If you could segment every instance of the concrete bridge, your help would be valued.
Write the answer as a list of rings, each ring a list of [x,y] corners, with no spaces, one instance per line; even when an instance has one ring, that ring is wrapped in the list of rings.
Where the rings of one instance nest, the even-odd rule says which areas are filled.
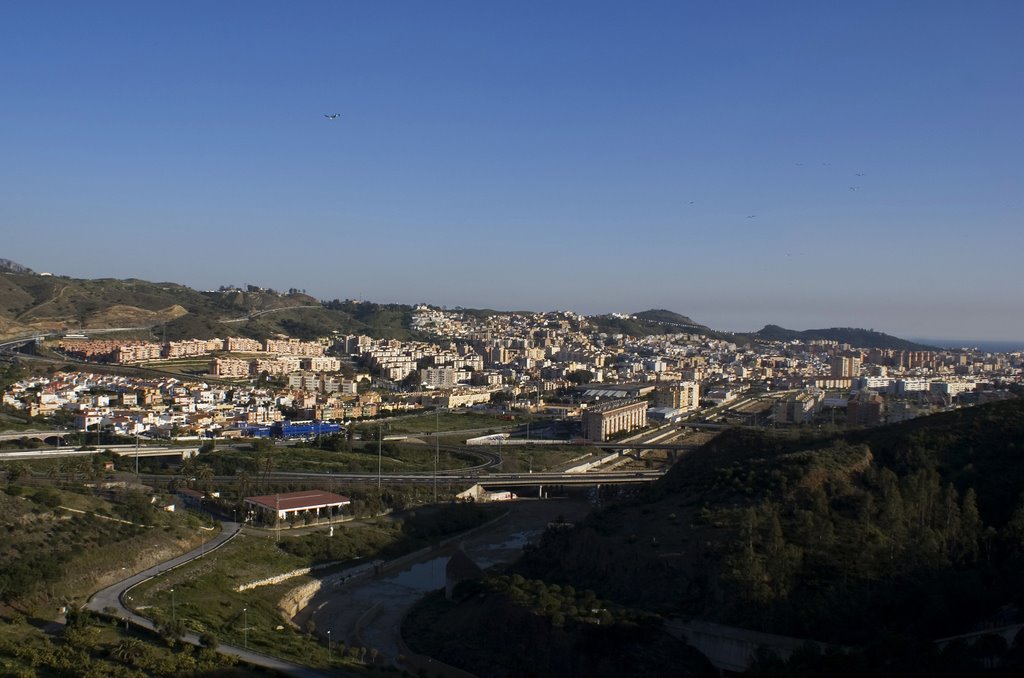
[[[45,431],[28,430],[24,431],[0,433],[0,442],[12,440],[29,439],[33,439],[42,441],[52,445],[56,445],[58,441],[62,441],[67,436],[82,433],[78,431],[58,430]]]
[[[665,630],[675,637],[685,639],[688,643],[706,656],[717,669],[734,673],[743,673],[749,669],[756,657],[758,650],[762,648],[776,654],[781,660],[788,660],[794,651],[809,644],[817,645],[823,649],[829,646],[809,640],[767,633],[696,620],[687,621],[679,620],[668,620],[665,624]]]
[[[41,450],[25,450],[0,452],[0,461],[28,461],[32,460],[81,456],[88,456],[108,451],[123,457],[173,457],[186,459],[198,454],[198,447],[143,447],[137,448],[132,445],[106,445],[93,449],[84,449],[67,447]]]

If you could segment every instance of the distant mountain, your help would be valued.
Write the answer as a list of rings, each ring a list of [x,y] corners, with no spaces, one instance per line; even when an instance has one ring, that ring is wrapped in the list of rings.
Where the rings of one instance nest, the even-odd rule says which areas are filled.
[[[31,274],[34,272],[30,269],[9,259],[0,258],[0,273],[8,273]]]
[[[900,350],[936,350],[935,347],[924,345],[872,330],[856,328],[838,328],[816,329],[801,331],[786,329],[776,325],[766,325],[764,328],[750,335],[753,339],[768,341],[791,341],[832,340],[859,348],[895,349]]]

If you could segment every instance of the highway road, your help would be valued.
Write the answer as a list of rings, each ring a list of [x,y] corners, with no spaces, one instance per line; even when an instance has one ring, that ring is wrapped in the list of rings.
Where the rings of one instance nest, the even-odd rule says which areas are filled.
[[[179,457],[184,458],[198,455],[198,448],[166,447],[142,447],[137,449],[133,446],[104,446],[94,449],[83,449],[70,447],[8,451],[0,452],[0,461],[27,461],[39,459],[94,455],[108,450],[112,453],[122,457]]]
[[[489,486],[583,485],[649,483],[664,475],[663,470],[644,470],[640,471],[624,471],[576,473],[551,472],[537,473],[465,473],[458,471],[447,471],[436,476],[439,483],[461,482]],[[267,475],[269,481],[282,482],[299,480],[322,483],[369,484],[377,482],[378,474],[364,473],[326,473],[275,471]],[[400,474],[381,475],[381,479],[388,484],[428,484],[433,482],[435,475],[428,473],[406,473]],[[167,480],[169,476],[143,474],[142,478],[147,481]],[[216,476],[214,480],[221,483],[230,483],[237,480],[235,476]]]

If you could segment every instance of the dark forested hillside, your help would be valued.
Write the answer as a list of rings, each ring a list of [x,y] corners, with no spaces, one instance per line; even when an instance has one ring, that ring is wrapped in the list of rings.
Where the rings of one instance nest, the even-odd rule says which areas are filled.
[[[490,576],[482,581],[465,582],[456,589],[454,602],[446,600],[438,593],[431,596],[403,623],[402,634],[412,646],[452,665],[466,668],[476,675],[509,678],[521,676],[557,676],[585,678],[664,675],[669,671],[680,678],[712,677],[718,674],[701,654],[663,631],[661,618],[622,609],[599,599],[592,591],[582,591],[516,576]]]
[[[525,576],[592,590],[613,601],[670,616],[694,617],[849,646],[860,652],[897,637],[901,643],[885,652],[936,654],[930,640],[1024,619],[1024,502],[1024,401],[1015,400],[951,412],[871,431],[821,437],[740,430],[728,431],[677,465],[663,481],[636,500],[607,507],[575,530],[547,533],[540,547],[527,555],[519,570]]]

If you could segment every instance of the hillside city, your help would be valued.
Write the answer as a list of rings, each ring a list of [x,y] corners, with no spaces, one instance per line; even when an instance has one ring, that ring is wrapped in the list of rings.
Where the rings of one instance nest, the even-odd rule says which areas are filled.
[[[488,314],[484,317],[420,305],[414,311],[410,328],[430,341],[403,341],[337,333],[309,342],[283,336],[262,341],[239,337],[161,342],[97,339],[76,333],[43,342],[38,351],[84,363],[77,369],[21,379],[4,391],[2,403],[34,417],[60,415],[76,429],[161,437],[268,435],[270,426],[283,420],[349,421],[440,408],[488,408],[544,414],[581,423],[580,437],[599,442],[657,422],[675,422],[750,395],[771,397],[761,408],[743,411],[734,423],[792,425],[818,420],[858,427],[903,421],[934,412],[1008,397],[1008,388],[1021,382],[1024,354],[972,350],[904,350],[857,347],[831,340],[758,341],[747,346],[689,331],[641,337],[601,332],[584,316],[570,312]],[[161,370],[163,376],[126,376],[89,369],[90,364],[134,365]]]
[[[593,316],[564,311],[536,313],[372,304],[351,300],[310,304],[310,298],[255,288],[201,293],[189,301],[206,315],[177,325],[118,307],[103,320],[70,320],[51,305],[81,294],[81,283],[62,280],[35,293],[45,313],[20,316],[3,343],[0,478],[10,544],[0,560],[0,618],[51,620],[56,636],[17,622],[22,644],[0,638],[0,667],[89,665],[95,675],[182,675],[230,669],[247,676],[254,668],[286,674],[400,669],[421,674],[525,675],[539,662],[539,675],[659,675],[668,666],[684,666],[679,675],[774,675],[772,666],[811,667],[801,675],[819,675],[836,651],[848,665],[885,666],[910,643],[876,656],[863,632],[879,610],[905,634],[930,642],[957,677],[988,666],[1024,666],[1024,630],[1015,591],[1024,557],[1024,478],[1015,457],[1021,433],[1024,353],[930,347],[869,330],[838,328],[798,332],[770,325],[752,334],[721,333],[667,310]],[[494,617],[521,627],[527,654],[507,651],[507,627],[470,621]],[[927,599],[944,608],[923,623],[916,612]],[[102,639],[81,635],[112,621],[118,632]],[[837,615],[832,597],[840,584],[851,607]],[[989,599],[978,598],[971,576],[986,574]],[[601,648],[578,652],[575,643],[601,636]],[[565,646],[550,652],[543,643],[562,635]],[[809,642],[826,649],[819,657],[802,654]]]

